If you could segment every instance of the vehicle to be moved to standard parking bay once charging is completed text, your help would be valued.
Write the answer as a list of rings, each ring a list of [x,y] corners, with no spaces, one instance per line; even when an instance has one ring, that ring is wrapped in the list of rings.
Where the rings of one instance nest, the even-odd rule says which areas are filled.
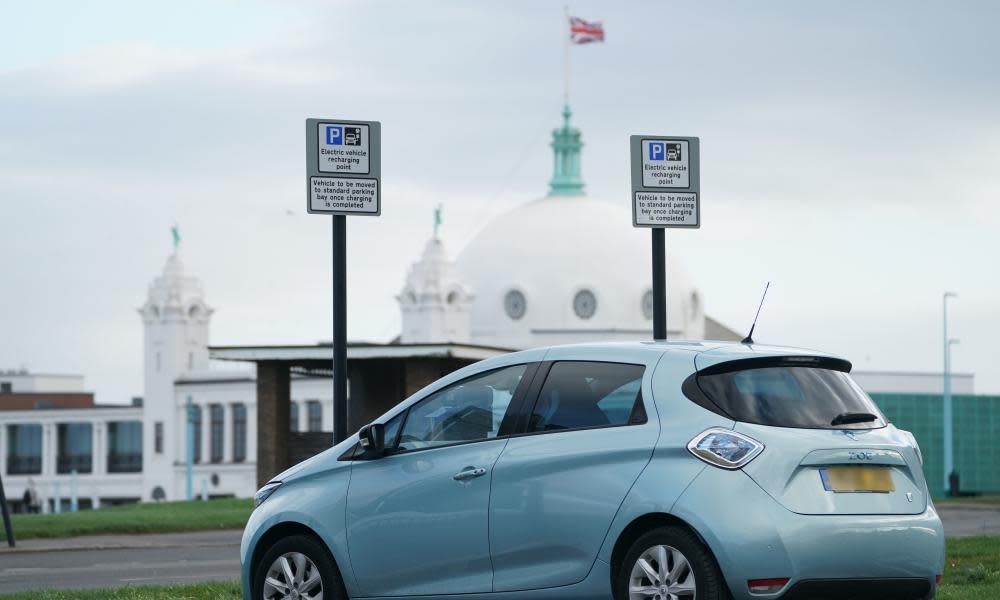
[[[893,427],[849,376],[850,362],[816,352],[758,345],[704,342],[638,342],[552,347],[509,354],[466,367],[425,388],[341,444],[282,473],[259,491],[241,545],[244,594],[253,599],[400,598],[688,600],[795,598],[923,599],[933,597],[944,563],[944,534],[922,473],[920,450],[911,434]]]

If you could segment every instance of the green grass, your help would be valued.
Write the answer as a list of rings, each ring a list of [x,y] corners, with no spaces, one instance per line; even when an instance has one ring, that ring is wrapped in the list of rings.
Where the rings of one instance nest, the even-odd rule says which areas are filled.
[[[946,562],[944,576],[936,598],[940,600],[997,600],[1000,596],[1000,536],[986,536],[970,538],[952,539],[947,540]]]
[[[60,514],[29,515],[23,514],[11,515],[15,539],[22,540],[36,538],[60,538],[96,534],[121,534],[189,531],[243,528],[252,510],[252,499],[221,499],[208,501],[145,503]]]
[[[981,504],[995,506],[1000,506],[1000,495],[984,495],[980,496],[954,497],[941,498],[933,500],[935,504],[941,504],[945,505],[954,504]]]
[[[22,592],[10,595],[0,595],[1,600],[236,600],[242,598],[239,583],[233,582],[196,584],[171,586],[149,586],[129,587],[107,590],[57,590]]]

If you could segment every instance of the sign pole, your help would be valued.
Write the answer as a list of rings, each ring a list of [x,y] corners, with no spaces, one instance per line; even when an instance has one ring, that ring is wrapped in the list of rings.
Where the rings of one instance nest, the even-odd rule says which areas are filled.
[[[665,232],[663,228],[653,228],[651,232],[652,242],[652,275],[653,297],[653,340],[667,340],[666,285],[665,248]]]
[[[306,167],[307,213],[332,215],[332,325],[333,443],[337,444],[348,438],[348,390],[347,383],[346,216],[379,216],[381,212],[380,184],[381,174],[381,124],[376,121],[363,121],[308,118],[306,122]]]
[[[347,388],[346,331],[347,321],[346,298],[346,215],[332,215],[332,244],[333,274],[332,289],[333,295],[332,308],[333,336],[332,341],[333,357],[332,361],[333,379],[333,418],[334,446],[347,438]]]
[[[15,547],[15,540],[6,499],[2,479],[0,476],[0,511],[2,515],[8,544],[11,548]]]

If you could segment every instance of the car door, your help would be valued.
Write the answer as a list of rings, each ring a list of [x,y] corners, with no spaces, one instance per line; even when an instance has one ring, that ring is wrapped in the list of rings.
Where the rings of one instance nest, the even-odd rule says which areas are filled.
[[[524,404],[519,433],[509,441],[494,469],[490,513],[491,554],[494,568],[494,591],[500,592],[554,587],[577,583],[587,576],[615,515],[627,493],[650,458],[660,429],[651,397],[649,378],[655,363],[646,365],[641,355],[632,362],[611,362],[592,360],[559,360],[542,363]]]
[[[513,400],[523,397],[536,364],[520,364],[480,373],[432,393],[386,424],[387,456],[353,463],[347,506],[348,549],[354,573],[363,597],[453,594],[491,592],[492,574],[489,547],[488,509],[492,470],[512,431],[514,415],[508,411]]]

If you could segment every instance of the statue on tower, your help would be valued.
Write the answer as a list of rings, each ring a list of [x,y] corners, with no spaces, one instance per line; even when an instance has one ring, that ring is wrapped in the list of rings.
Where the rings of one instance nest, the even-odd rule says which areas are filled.
[[[179,231],[179,227],[176,223],[171,227],[171,231],[173,242],[174,249],[175,253],[178,250],[181,239]]]

